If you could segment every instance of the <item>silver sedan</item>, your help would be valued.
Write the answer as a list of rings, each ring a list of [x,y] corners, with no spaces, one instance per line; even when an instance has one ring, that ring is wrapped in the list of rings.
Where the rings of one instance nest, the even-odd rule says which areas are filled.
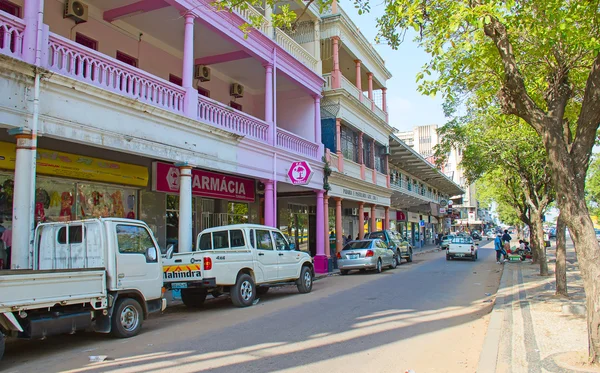
[[[349,242],[340,253],[337,253],[337,262],[341,275],[346,275],[351,270],[376,270],[379,274],[385,267],[396,268],[397,264],[394,251],[388,248],[386,244],[381,239],[366,239]]]

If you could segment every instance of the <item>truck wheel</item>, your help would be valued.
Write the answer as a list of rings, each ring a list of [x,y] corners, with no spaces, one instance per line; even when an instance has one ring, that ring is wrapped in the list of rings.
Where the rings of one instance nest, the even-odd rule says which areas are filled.
[[[130,298],[121,298],[123,299],[118,299],[112,315],[112,327],[111,332],[115,337],[122,338],[128,338],[137,335],[141,329],[143,321],[143,312],[142,308],[137,300]]]
[[[232,288],[230,293],[232,302],[236,307],[246,307],[252,305],[255,298],[256,292],[256,287],[254,282],[251,276],[247,274],[243,273],[238,276],[236,283]]]
[[[259,295],[263,295],[269,292],[270,287],[266,286],[258,286],[257,289],[257,294]]]
[[[448,255],[446,255],[446,260],[449,261],[451,260],[451,257]]]
[[[203,303],[204,303],[207,296],[207,291],[203,289],[181,289],[181,298],[186,307],[193,308],[197,308],[202,307]]]
[[[313,284],[313,277],[311,269],[307,266],[303,266],[300,275],[300,277],[297,281],[297,287],[299,292],[302,293],[307,293],[311,292]]]
[[[396,259],[395,257],[396,263],[397,265],[401,265],[402,263],[402,256],[400,250],[398,250],[397,252]]]
[[[413,262],[413,253],[412,249],[409,249],[409,257],[407,258],[407,262],[409,263]]]
[[[340,270],[340,275],[347,275],[349,272],[349,270]]]
[[[4,353],[5,347],[5,339],[4,335],[0,330],[0,361],[2,358]]]

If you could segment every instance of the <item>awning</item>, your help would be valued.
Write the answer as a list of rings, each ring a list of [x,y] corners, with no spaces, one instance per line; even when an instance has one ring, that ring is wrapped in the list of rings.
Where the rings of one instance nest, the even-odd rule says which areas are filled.
[[[422,156],[392,133],[390,136],[390,141],[389,145],[390,149],[389,156],[390,163],[394,164],[402,170],[416,176],[421,180],[436,188],[441,192],[450,196],[458,196],[466,193],[463,189],[444,174]]]

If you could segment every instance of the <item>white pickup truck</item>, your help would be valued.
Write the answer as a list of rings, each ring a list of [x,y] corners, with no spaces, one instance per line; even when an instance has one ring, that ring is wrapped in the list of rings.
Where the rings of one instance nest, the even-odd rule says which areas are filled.
[[[206,229],[197,236],[196,251],[185,253],[167,254],[163,261],[163,271],[165,287],[169,289],[181,289],[182,302],[189,307],[200,307],[209,292],[216,296],[229,291],[233,305],[240,307],[251,306],[257,294],[266,293],[271,286],[295,283],[300,293],[309,293],[312,289],[314,271],[312,259],[308,253],[294,250],[280,231],[274,228],[261,225],[241,224]]]
[[[87,330],[111,334],[122,338],[135,336],[140,331],[143,321],[150,313],[164,310],[167,301],[163,298],[163,283],[160,250],[148,226],[141,221],[109,218],[42,224],[37,227],[34,246],[33,269],[0,271],[0,359],[4,350],[4,337],[9,336],[30,339],[40,339],[52,335]]]
[[[446,251],[446,260],[449,260],[459,258],[468,258],[472,260],[472,261],[476,261],[478,257],[478,244],[470,236],[466,235],[457,235],[452,238],[450,242]]]

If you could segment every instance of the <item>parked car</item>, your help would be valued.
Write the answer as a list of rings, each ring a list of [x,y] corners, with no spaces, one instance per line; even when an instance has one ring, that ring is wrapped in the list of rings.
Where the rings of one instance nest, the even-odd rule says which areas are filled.
[[[337,262],[341,275],[346,275],[351,270],[376,270],[379,274],[385,266],[393,269],[397,267],[396,252],[388,247],[385,242],[379,239],[364,239],[362,240],[352,241],[345,246],[340,253],[337,253]]]
[[[394,231],[390,230],[385,230],[381,231],[377,231],[371,232],[366,234],[364,238],[367,239],[381,239],[387,246],[395,252],[397,264],[400,265],[403,258],[407,260],[407,262],[412,262],[413,258],[413,249],[409,242],[403,238],[400,234]]]
[[[295,283],[300,293],[309,293],[312,289],[314,274],[312,259],[308,253],[296,250],[293,244],[289,243],[282,232],[278,229],[262,225],[250,224],[237,224],[206,229],[197,236],[196,251],[176,254],[167,254],[163,261],[163,276],[166,289],[181,289],[182,302],[189,307],[200,307],[204,302],[208,293],[215,294],[230,292],[232,302],[235,306],[244,307],[252,305],[257,295],[266,293],[270,287]]]
[[[457,237],[454,235],[447,235],[442,237],[441,246],[442,249],[447,249],[450,243],[454,237]]]
[[[477,255],[478,246],[471,237],[467,236],[457,236],[451,241],[446,252],[446,260],[449,260],[459,258],[469,258],[474,261],[477,260],[478,254]]]

